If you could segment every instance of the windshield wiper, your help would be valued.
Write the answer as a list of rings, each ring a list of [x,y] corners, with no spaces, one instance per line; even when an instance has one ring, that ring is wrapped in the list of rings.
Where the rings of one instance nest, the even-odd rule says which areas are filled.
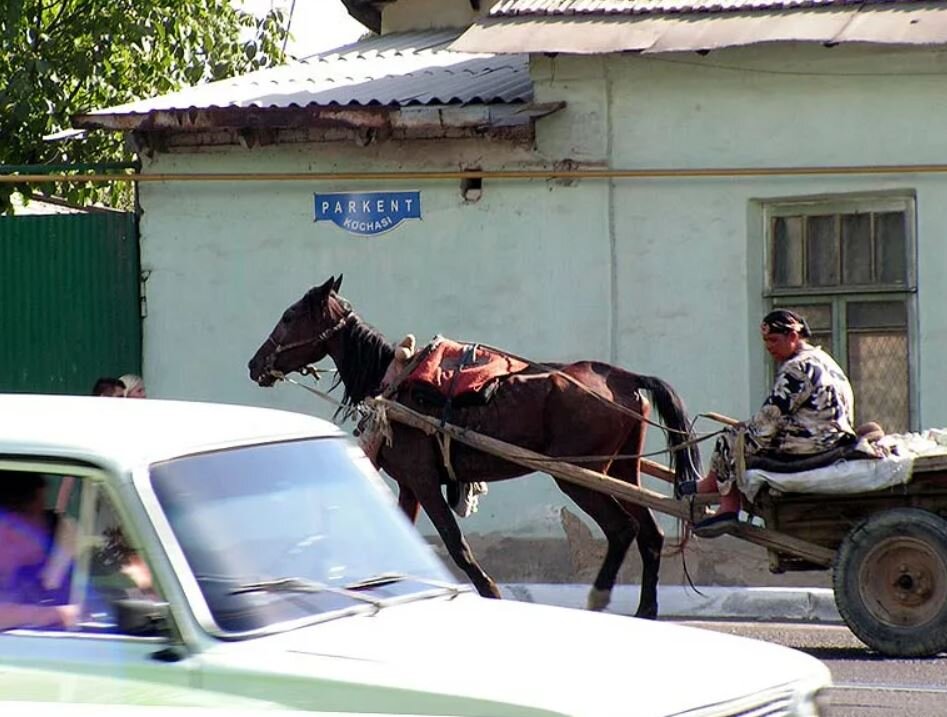
[[[454,584],[397,572],[384,572],[359,580],[344,584],[344,590],[355,591],[365,590],[403,581],[412,581],[449,591],[452,597],[471,590],[471,588]]]
[[[255,592],[264,592],[279,593],[283,592],[298,593],[326,593],[344,596],[353,600],[370,604],[374,607],[376,612],[385,606],[385,601],[372,598],[357,592],[347,587],[334,587],[306,579],[294,577],[285,577],[242,584],[231,590],[229,594],[234,595]]]

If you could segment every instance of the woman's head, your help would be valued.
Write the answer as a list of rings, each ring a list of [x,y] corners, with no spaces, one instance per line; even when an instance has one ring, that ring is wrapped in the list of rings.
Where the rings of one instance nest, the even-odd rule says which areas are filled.
[[[777,309],[767,314],[763,319],[760,326],[762,337],[766,349],[774,359],[781,362],[795,355],[805,343],[805,339],[811,336],[811,332],[805,318],[795,312],[785,309]]]
[[[44,494],[46,486],[46,479],[42,474],[23,471],[1,471],[0,476],[0,511],[9,512],[24,513],[43,506]]]
[[[46,535],[36,522],[41,520],[45,506],[46,477],[41,474],[23,471],[0,471],[0,585],[8,585],[13,575],[24,566],[36,564],[44,559],[47,543]]]
[[[124,395],[126,388],[122,381],[118,379],[109,377],[101,377],[94,384],[92,391],[92,396],[120,397]]]
[[[145,386],[141,377],[133,374],[122,375],[119,380],[123,383],[125,387],[124,396],[130,398],[146,398]]]

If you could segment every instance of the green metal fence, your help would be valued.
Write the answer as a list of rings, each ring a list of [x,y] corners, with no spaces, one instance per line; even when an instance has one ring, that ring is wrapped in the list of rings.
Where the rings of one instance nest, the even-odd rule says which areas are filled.
[[[0,392],[20,392],[88,394],[97,377],[141,372],[141,331],[137,226],[134,214],[117,212],[0,217]]]

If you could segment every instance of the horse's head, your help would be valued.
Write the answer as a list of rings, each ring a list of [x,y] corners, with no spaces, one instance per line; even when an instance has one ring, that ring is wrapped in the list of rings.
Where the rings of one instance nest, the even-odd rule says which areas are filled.
[[[312,288],[299,300],[286,309],[275,327],[248,363],[250,378],[262,386],[270,386],[275,382],[277,375],[290,373],[322,359],[328,354],[328,341],[345,325],[352,313],[351,308],[337,293],[343,279],[341,275],[337,279],[331,276],[324,284]]]

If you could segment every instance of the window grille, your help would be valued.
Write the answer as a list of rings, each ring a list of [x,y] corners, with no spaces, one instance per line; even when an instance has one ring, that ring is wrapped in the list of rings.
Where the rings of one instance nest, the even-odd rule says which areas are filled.
[[[905,432],[913,428],[913,395],[912,344],[917,332],[913,323],[916,282],[913,197],[871,197],[862,199],[824,200],[779,203],[766,206],[767,238],[765,296],[772,307],[788,308],[805,315],[813,333],[811,341],[827,350],[848,373],[855,395],[856,422],[878,421],[889,432]]]

